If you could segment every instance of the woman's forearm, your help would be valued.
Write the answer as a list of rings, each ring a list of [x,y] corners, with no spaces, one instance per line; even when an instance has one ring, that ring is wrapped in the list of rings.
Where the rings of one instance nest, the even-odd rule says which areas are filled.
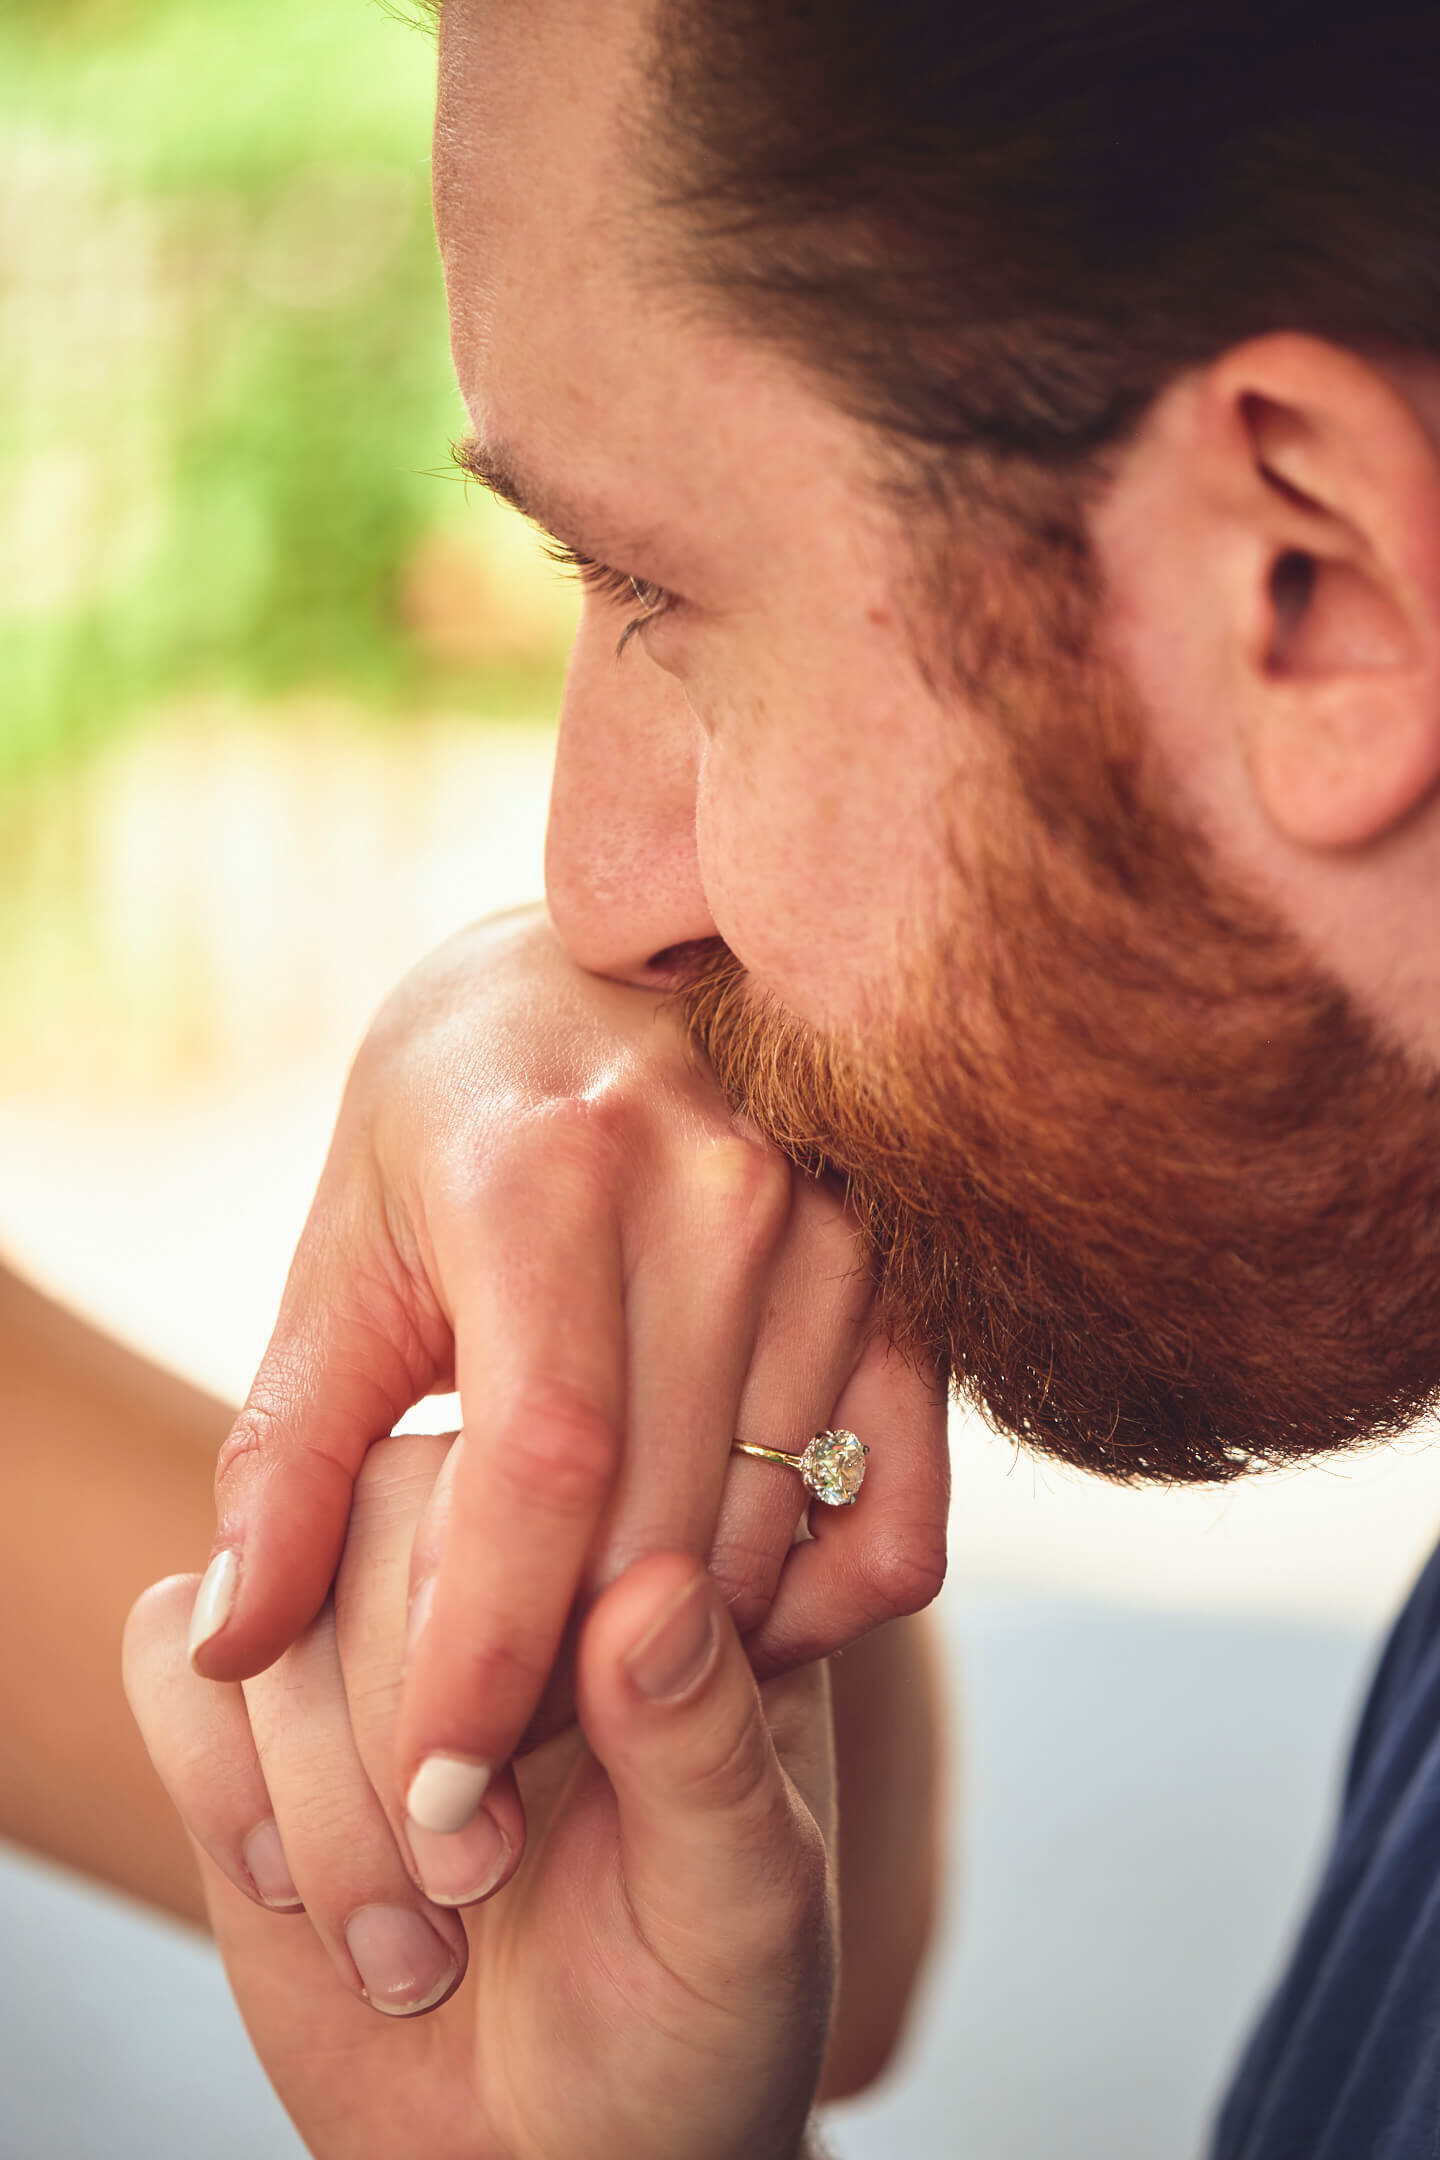
[[[862,2089],[884,2071],[903,2030],[908,2008],[933,1932],[942,1878],[942,1826],[948,1829],[953,1812],[945,1803],[946,1745],[935,1630],[929,1616],[921,1613],[880,1628],[831,1661],[837,1767],[839,1897],[841,1929],[840,1985],[821,2098],[837,2100]]]
[[[159,1575],[202,1567],[212,1534],[211,1481],[214,1455],[231,1419],[225,1406],[115,1344],[5,1270],[0,1268],[0,1448],[5,1503],[0,1510],[0,1704],[0,1834],[199,1923],[204,1913],[188,1844],[134,1729],[120,1686],[119,1655],[124,1615],[139,1592]]]

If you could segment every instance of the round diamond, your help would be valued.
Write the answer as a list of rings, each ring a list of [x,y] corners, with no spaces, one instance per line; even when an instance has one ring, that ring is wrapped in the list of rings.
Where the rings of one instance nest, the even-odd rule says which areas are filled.
[[[853,1506],[863,1482],[868,1451],[853,1433],[842,1429],[816,1434],[806,1448],[799,1464],[806,1484],[819,1500],[831,1506]]]

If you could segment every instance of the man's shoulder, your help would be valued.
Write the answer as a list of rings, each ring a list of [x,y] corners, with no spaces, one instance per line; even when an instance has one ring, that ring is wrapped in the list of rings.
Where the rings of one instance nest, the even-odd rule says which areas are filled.
[[[1287,1971],[1258,2025],[1220,2114],[1211,2160],[1433,2160],[1440,2137],[1440,1551],[1437,1546],[1389,1635],[1357,1728],[1335,1838]]]

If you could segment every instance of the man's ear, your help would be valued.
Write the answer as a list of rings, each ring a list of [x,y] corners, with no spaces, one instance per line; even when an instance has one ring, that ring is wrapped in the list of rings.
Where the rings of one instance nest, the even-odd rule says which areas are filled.
[[[1360,848],[1404,822],[1440,783],[1440,451],[1422,416],[1424,396],[1437,400],[1431,424],[1440,424],[1436,388],[1317,339],[1284,332],[1235,346],[1184,387],[1180,411],[1162,432],[1174,487],[1169,494],[1181,547],[1191,588],[1161,580],[1159,603],[1207,612],[1202,642],[1223,641],[1199,672],[1227,708],[1210,715],[1210,726],[1232,730],[1257,808],[1277,835],[1319,851]]]

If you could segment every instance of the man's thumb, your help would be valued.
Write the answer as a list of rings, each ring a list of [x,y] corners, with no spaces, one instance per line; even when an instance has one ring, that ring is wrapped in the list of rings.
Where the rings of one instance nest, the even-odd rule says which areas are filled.
[[[723,1600],[703,1567],[692,1556],[659,1553],[638,1562],[608,1590],[587,1619],[578,1654],[577,1697],[582,1728],[618,1795],[626,1890],[640,1925],[669,1966],[698,1985],[717,1970],[733,1972],[737,1954],[762,1966],[772,1954],[789,1968],[798,1930],[827,1927],[826,1859],[821,1832],[781,1766],[752,1672]],[[825,1716],[823,1689],[810,1690],[815,1719]]]

